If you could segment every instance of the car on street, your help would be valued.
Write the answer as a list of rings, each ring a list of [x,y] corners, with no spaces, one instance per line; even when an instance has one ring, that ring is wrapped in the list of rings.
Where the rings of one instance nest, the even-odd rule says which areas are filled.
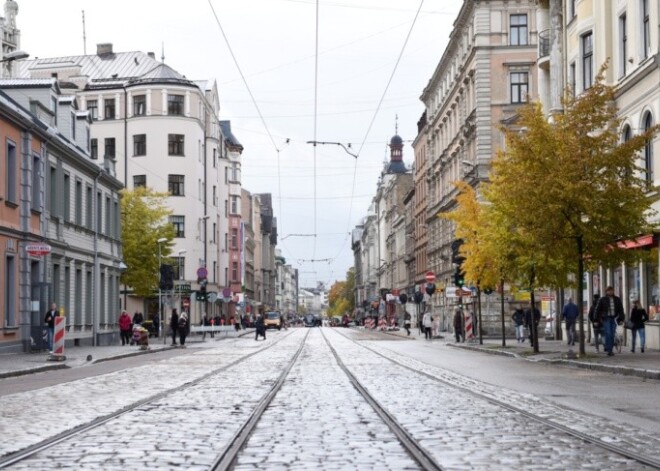
[[[282,324],[281,313],[278,311],[269,311],[265,313],[264,324],[266,329],[272,328],[276,328],[277,330],[281,330]]]

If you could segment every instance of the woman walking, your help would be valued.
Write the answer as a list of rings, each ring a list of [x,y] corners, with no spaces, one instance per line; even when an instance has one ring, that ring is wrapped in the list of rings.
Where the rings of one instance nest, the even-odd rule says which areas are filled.
[[[432,327],[433,323],[433,319],[430,312],[428,310],[424,315],[422,321],[424,327],[425,337],[426,340],[431,340],[432,337],[431,332]]]
[[[132,332],[131,325],[132,323],[131,318],[126,311],[122,311],[118,321],[120,330],[120,334],[122,343],[122,345],[130,344],[131,340],[131,330]]]
[[[180,342],[180,346],[184,346],[188,331],[189,325],[188,319],[185,311],[179,316],[178,323],[178,330]]]
[[[644,353],[645,347],[645,322],[649,320],[646,310],[641,306],[639,300],[634,300],[630,316],[632,339],[632,345],[631,352],[635,353],[636,339],[638,333],[639,335],[641,352]]]
[[[177,334],[179,321],[179,317],[176,308],[174,308],[171,315],[170,322],[170,326],[172,338],[172,346],[178,345],[177,344],[176,340]]]

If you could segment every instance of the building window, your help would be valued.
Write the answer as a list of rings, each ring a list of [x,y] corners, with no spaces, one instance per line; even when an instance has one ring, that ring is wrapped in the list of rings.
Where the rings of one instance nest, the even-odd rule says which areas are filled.
[[[570,5],[569,18],[571,19],[575,17],[576,15],[576,0],[571,0],[569,1]]]
[[[649,6],[649,0],[642,0],[642,43],[643,49],[642,54],[644,58],[648,58],[650,54],[650,48],[651,44],[650,31]]]
[[[51,217],[59,215],[57,211],[58,206],[57,197],[58,193],[57,184],[57,168],[50,166],[49,187],[49,193],[50,197],[48,201],[48,207]]]
[[[238,262],[234,262],[236,261],[232,262],[232,282],[234,282],[234,283],[239,281],[238,276]]]
[[[577,78],[576,71],[576,64],[577,63],[573,62],[569,64],[569,77],[568,77],[570,89],[573,96],[575,97],[576,93],[576,83]]]
[[[112,222],[112,208],[110,196],[106,196],[105,201],[105,229],[104,234],[110,237],[113,233],[113,229],[111,224]]]
[[[236,196],[231,196],[231,214],[234,214],[232,215],[238,214],[238,197]]]
[[[56,97],[51,97],[51,107],[54,114],[54,123],[56,127],[58,123],[58,101]]]
[[[215,185],[213,185],[212,190],[212,202],[213,206],[217,207],[218,203],[217,190],[217,186]]]
[[[104,119],[115,119],[116,115],[115,114],[116,110],[115,105],[115,99],[104,99]]]
[[[619,17],[619,56],[620,58],[619,63],[620,73],[620,77],[624,77],[627,72],[627,26],[626,22],[627,18],[625,13]]]
[[[582,86],[583,90],[589,89],[593,84],[594,75],[593,72],[593,34],[590,32],[581,37],[582,53]]]
[[[621,142],[623,143],[627,142],[631,139],[632,135],[632,132],[630,126],[626,125],[623,130],[621,136]]]
[[[185,196],[185,186],[184,188],[185,176],[183,175],[168,175],[168,190],[171,196]]]
[[[75,113],[71,113],[71,137],[72,141],[75,141],[76,139],[76,117]]]
[[[168,95],[168,115],[177,115],[182,116],[184,113],[184,95]]]
[[[93,160],[97,160],[98,158],[98,139],[96,138],[92,138],[94,139],[91,139],[90,147],[90,151],[91,159]]]
[[[511,92],[511,103],[523,103],[527,102],[528,90],[528,72],[513,72],[510,74]]]
[[[98,120],[98,104],[97,100],[90,100],[88,101],[87,102],[87,109],[92,120]]]
[[[134,116],[142,116],[146,115],[146,95],[135,95],[133,98],[133,112]]]
[[[184,135],[178,134],[168,134],[168,155],[183,156],[184,154]]]
[[[231,248],[234,249],[238,249],[238,231],[236,228],[232,228],[231,231]]]
[[[41,160],[40,155],[33,155],[32,178],[32,190],[31,209],[35,211],[41,211]]]
[[[527,14],[516,14],[510,16],[510,45],[527,45],[528,41]]]
[[[175,263],[172,267],[173,269],[173,276],[175,280],[185,280],[185,257],[172,257]]]
[[[174,226],[175,232],[175,237],[180,238],[185,238],[185,216],[180,216],[174,215],[169,217],[169,222]]]
[[[102,233],[103,223],[103,206],[102,193],[99,191],[96,196],[96,226],[93,230],[98,234]]]
[[[147,147],[146,138],[146,134],[139,134],[133,136],[133,152],[134,156],[142,156],[146,155],[146,145]]]
[[[644,168],[646,172],[646,180],[649,182],[653,182],[654,178],[653,151],[652,138],[649,138],[646,142],[643,150],[644,156]],[[643,131],[648,132],[653,125],[652,117],[650,112],[647,112],[643,121]]]
[[[104,159],[106,158],[115,159],[115,138],[105,138],[105,148]]]
[[[5,322],[5,326],[10,327],[15,327],[17,324],[17,312],[16,295],[17,291],[16,278],[16,263],[14,257],[6,257],[5,268],[5,285],[4,289],[5,297],[4,302]]]
[[[6,189],[5,198],[7,202],[15,204],[17,203],[17,199],[18,187],[17,183],[19,180],[16,146],[12,141],[7,141],[6,147],[7,151],[6,158]]]
[[[92,187],[88,185],[86,188],[86,225],[87,229],[92,230],[93,228],[93,191]]]
[[[146,175],[134,175],[133,178],[133,188],[146,187]]]
[[[236,161],[231,164],[231,180],[234,182],[240,182],[240,174],[239,165]]]
[[[82,185],[82,181],[76,179],[75,188],[75,223],[80,226],[82,225],[82,214],[83,202]]]
[[[70,198],[70,190],[71,192],[70,183],[70,175],[64,173],[63,190],[63,216],[65,221],[71,221],[70,206],[71,205]]]

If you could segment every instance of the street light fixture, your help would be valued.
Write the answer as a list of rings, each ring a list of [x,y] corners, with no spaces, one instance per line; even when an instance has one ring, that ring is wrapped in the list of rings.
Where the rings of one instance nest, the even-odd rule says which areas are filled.
[[[29,57],[29,54],[24,51],[17,50],[11,52],[7,54],[1,59],[0,58],[0,63],[7,63],[7,71],[10,78],[11,76],[11,66],[13,61],[24,59]]]
[[[165,345],[164,326],[164,319],[162,315],[162,287],[161,289],[162,281],[162,275],[161,271],[162,263],[162,243],[167,242],[168,238],[159,238],[157,241],[158,245],[159,275],[159,288],[158,307],[159,329],[160,330],[159,335],[163,335],[163,341]]]

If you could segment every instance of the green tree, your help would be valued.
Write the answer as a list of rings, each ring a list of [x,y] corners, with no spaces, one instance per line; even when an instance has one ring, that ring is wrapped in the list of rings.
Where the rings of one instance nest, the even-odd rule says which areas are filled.
[[[583,279],[585,265],[619,264],[639,255],[636,251],[625,250],[618,244],[653,230],[648,221],[654,213],[651,206],[657,197],[642,168],[637,166],[638,152],[659,128],[655,128],[622,143],[619,133],[621,123],[617,116],[614,88],[604,84],[602,68],[593,87],[576,97],[569,95],[564,102],[564,112],[547,119],[538,103],[532,103],[522,109],[518,123],[522,131],[503,130],[506,135],[506,149],[498,153],[492,164],[491,182],[483,193],[491,204],[514,252],[518,278],[527,280],[532,291],[535,286],[570,286]],[[580,354],[585,355],[582,315],[583,297],[581,285],[577,284],[577,300],[580,312]]]
[[[165,201],[167,194],[155,192],[147,188],[140,187],[132,190],[122,190],[121,206],[123,254],[124,261],[128,268],[121,276],[121,282],[131,287],[136,295],[142,297],[151,296],[158,287],[160,277],[159,266],[159,239],[166,238],[167,242],[161,244],[162,261],[166,262],[171,249],[171,243],[175,234],[173,226],[167,222],[167,216],[172,212],[166,205]]]

